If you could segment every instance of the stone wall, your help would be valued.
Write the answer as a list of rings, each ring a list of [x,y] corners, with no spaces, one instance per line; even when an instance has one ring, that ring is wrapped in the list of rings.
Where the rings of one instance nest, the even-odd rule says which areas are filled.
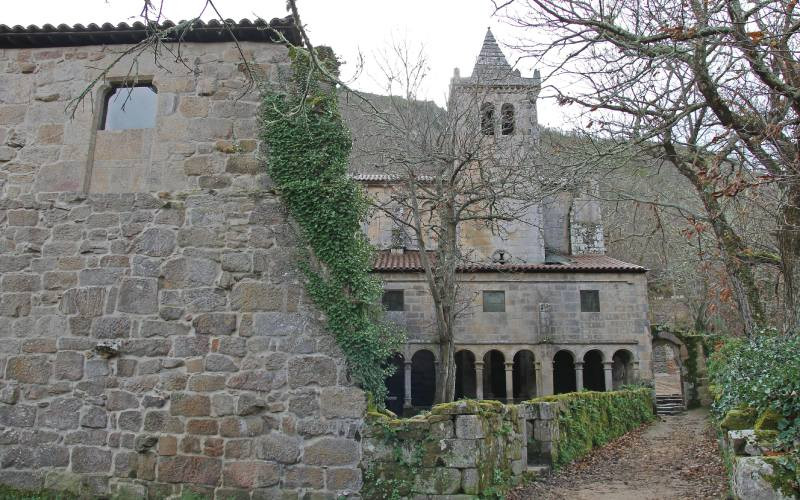
[[[729,466],[729,475],[730,489],[736,499],[752,499],[779,500],[797,498],[800,494],[800,464],[798,460],[800,454],[796,448],[787,452],[775,452],[783,447],[777,445],[778,438],[777,423],[781,417],[769,411],[758,419],[754,409],[730,410],[720,422],[722,452]]]
[[[434,407],[429,414],[406,419],[392,419],[380,414],[370,414],[370,424],[365,428],[363,445],[365,482],[363,493],[366,498],[463,498],[457,495],[476,495],[494,490],[501,491],[510,484],[518,482],[527,466],[526,454],[525,423],[519,407],[492,401],[463,400]]]
[[[239,489],[327,490],[337,492],[358,490],[360,447],[356,440],[364,407],[363,394],[349,383],[341,354],[305,299],[294,265],[294,242],[281,207],[272,196],[198,193],[177,199],[141,195],[41,195],[0,202],[0,228],[7,251],[0,258],[0,317],[2,396],[0,407],[0,482],[26,488],[62,487],[65,476],[84,475],[77,483],[97,494],[124,487],[143,494],[146,489],[156,496],[188,489],[229,494]]]
[[[156,128],[148,133],[100,131],[97,127],[104,89],[97,89],[71,120],[63,111],[68,103],[122,46],[0,51],[0,297],[0,483],[24,489],[53,488],[93,495],[120,493],[157,498],[188,491],[219,498],[334,497],[360,490],[360,436],[365,397],[349,380],[341,352],[304,294],[295,265],[296,240],[257,154],[257,95],[247,90],[237,50],[231,43],[186,44],[181,49],[194,68],[164,60],[162,69],[144,57],[138,70],[159,89]],[[257,70],[276,85],[286,68],[285,49],[274,44],[242,44]],[[108,77],[120,79],[130,66],[125,60]]]
[[[453,499],[499,497],[506,489],[551,467],[565,464],[565,456],[571,460],[579,457],[598,444],[602,444],[652,419],[652,394],[646,389],[602,393],[586,392],[535,399],[516,405],[505,405],[496,401],[463,400],[434,406],[429,413],[406,419],[396,419],[370,411],[364,433],[363,450],[364,488],[362,492],[366,498]]]

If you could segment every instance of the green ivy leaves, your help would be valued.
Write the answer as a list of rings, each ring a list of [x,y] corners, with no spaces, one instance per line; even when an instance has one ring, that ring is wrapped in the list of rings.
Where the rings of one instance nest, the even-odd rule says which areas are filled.
[[[351,374],[381,405],[386,395],[384,380],[392,371],[385,361],[403,345],[404,337],[398,329],[383,320],[383,310],[380,304],[382,285],[371,273],[373,250],[362,230],[361,224],[367,213],[367,201],[360,187],[348,177],[348,165],[351,142],[349,134],[340,117],[335,87],[320,80],[305,49],[293,47],[290,51],[293,75],[288,93],[264,92],[262,100],[261,136],[268,150],[268,169],[284,204],[299,228],[304,250],[301,266],[306,278],[306,291],[326,317],[328,330],[333,334],[346,357]],[[316,55],[325,64],[335,66],[333,55],[320,50]]]

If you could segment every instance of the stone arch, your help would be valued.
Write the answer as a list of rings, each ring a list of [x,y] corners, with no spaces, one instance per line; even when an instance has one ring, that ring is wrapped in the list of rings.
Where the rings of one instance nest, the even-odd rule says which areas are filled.
[[[553,385],[555,394],[573,392],[577,390],[574,360],[574,356],[572,352],[568,350],[559,350],[553,358]]]
[[[477,394],[476,391],[477,387],[476,382],[475,355],[469,350],[463,349],[455,353],[456,376],[455,389],[455,399],[472,398],[476,398]]]
[[[483,377],[484,399],[506,400],[506,396],[505,359],[503,353],[497,350],[490,350],[483,357],[484,364]]]
[[[532,351],[524,349],[517,352],[513,357],[513,396],[515,401],[522,401],[531,399],[537,395],[536,384],[535,358]]]
[[[513,135],[515,128],[515,110],[513,105],[508,103],[504,103],[501,107],[501,135]]]
[[[634,382],[634,356],[628,349],[620,349],[615,352],[612,357],[612,371],[613,389],[615,390],[624,385],[630,384]]]
[[[587,390],[596,391],[605,391],[605,377],[603,365],[604,357],[602,351],[593,349],[586,352],[583,357],[583,388]]]
[[[652,343],[652,363],[655,389],[656,395],[683,395],[682,379],[681,372],[681,358],[680,351],[683,346],[677,338],[671,339],[675,335],[667,334],[668,335],[661,334],[656,336]]]
[[[435,397],[436,381],[436,364],[435,355],[430,351],[426,349],[420,349],[413,354],[411,365],[411,390],[412,406],[417,407],[429,407],[433,405]]]
[[[481,132],[485,135],[495,135],[495,123],[494,125],[495,118],[494,116],[495,108],[494,104],[490,103],[483,103],[480,108],[480,116]]]
[[[402,354],[397,353],[387,360],[387,364],[395,367],[394,373],[385,379],[385,385],[387,389],[386,407],[397,415],[402,416],[405,393],[405,361]]]

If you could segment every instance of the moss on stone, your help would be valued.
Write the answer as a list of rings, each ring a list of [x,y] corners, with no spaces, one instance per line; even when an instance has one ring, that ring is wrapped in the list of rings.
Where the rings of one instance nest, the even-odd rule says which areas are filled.
[[[754,424],[753,428],[756,430],[778,430],[778,424],[783,417],[778,413],[771,409],[766,409],[757,419]]]
[[[755,410],[748,408],[744,409],[734,409],[729,411],[722,420],[719,425],[724,431],[733,430],[741,430],[753,428],[757,417]]]
[[[772,467],[772,474],[762,474],[762,477],[769,483],[773,490],[780,493],[789,498],[800,498],[800,464],[798,460],[797,452],[788,455],[762,457],[764,461]]]
[[[760,430],[755,430],[754,434],[759,444],[770,443],[775,441],[778,437],[778,431],[774,430],[762,430],[758,429]]]

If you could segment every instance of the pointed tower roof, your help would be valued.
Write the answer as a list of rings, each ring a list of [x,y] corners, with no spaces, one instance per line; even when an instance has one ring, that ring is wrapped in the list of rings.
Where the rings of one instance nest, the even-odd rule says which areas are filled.
[[[512,69],[496,41],[489,27],[487,30],[480,53],[472,73],[472,77],[488,77],[495,78],[505,76],[510,76]]]

